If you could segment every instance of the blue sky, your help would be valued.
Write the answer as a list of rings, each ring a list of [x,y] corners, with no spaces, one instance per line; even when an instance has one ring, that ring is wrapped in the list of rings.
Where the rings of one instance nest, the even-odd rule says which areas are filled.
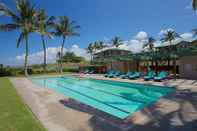
[[[66,48],[73,48],[72,45],[74,44],[78,45],[80,49],[76,51],[78,51],[82,48],[86,48],[89,43],[93,41],[100,40],[104,40],[109,41],[113,37],[117,35],[121,37],[124,40],[130,40],[134,38],[141,31],[146,32],[150,36],[159,37],[159,32],[164,29],[171,28],[175,29],[177,32],[181,33],[190,32],[192,29],[197,27],[197,16],[195,12],[190,8],[191,0],[126,0],[54,0],[56,1],[48,0],[32,0],[36,4],[38,8],[44,8],[48,13],[50,15],[58,16],[65,15],[69,16],[71,19],[76,21],[81,26],[80,33],[80,37],[73,37],[66,41]],[[0,50],[1,48],[0,57],[0,63],[7,64],[12,64],[16,62],[15,57],[23,54],[24,50],[24,46],[22,43],[19,49],[16,48],[16,40],[19,34],[17,31],[15,32],[0,32]],[[30,53],[36,53],[42,50],[41,42],[39,35],[33,34],[30,39]],[[49,47],[57,47],[62,40],[55,38],[51,40],[48,40],[47,45]],[[0,1],[11,7],[15,7],[14,6],[13,0],[0,0]],[[0,16],[0,24],[8,21],[9,20],[5,18]]]

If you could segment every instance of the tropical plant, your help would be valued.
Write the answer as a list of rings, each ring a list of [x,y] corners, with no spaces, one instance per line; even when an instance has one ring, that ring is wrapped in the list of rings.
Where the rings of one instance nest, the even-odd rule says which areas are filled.
[[[44,10],[40,10],[39,13],[39,14],[36,21],[36,31],[40,34],[42,42],[42,44],[44,52],[44,61],[43,66],[45,74],[46,72],[47,61],[46,56],[47,58],[46,53],[46,42],[45,37],[47,37],[51,38],[52,36],[52,32],[50,32],[50,30],[54,25],[55,16],[54,18],[53,16],[49,17],[47,16]]]
[[[147,48],[148,50],[150,55],[147,57],[151,57],[151,64],[153,67],[154,57],[154,42],[156,41],[153,37],[149,37],[147,41],[143,46],[143,48]]]
[[[123,40],[120,39],[120,37],[116,36],[112,39],[112,45],[116,47],[116,48],[123,44]]]
[[[167,45],[167,48],[170,54],[169,56],[172,58],[173,56],[174,61],[173,59],[174,71],[174,75],[176,79],[176,65],[177,53],[177,49],[173,47],[177,47],[175,46],[173,46],[173,41],[178,38],[180,38],[180,35],[173,30],[168,30],[163,34],[163,38],[160,40],[163,42],[169,42],[169,45]]]
[[[61,52],[59,50],[56,55],[57,70],[59,70],[56,72],[60,72],[61,69],[60,68],[61,55]]]
[[[153,37],[149,37],[147,41],[143,46],[143,48],[147,48],[147,46],[149,50],[152,51],[154,48],[154,42],[156,41]]]
[[[78,34],[75,30],[80,28],[80,26],[79,25],[75,25],[76,23],[75,21],[71,21],[67,16],[62,16],[58,17],[55,27],[55,32],[54,34],[59,37],[62,37],[61,51],[59,52],[61,53],[60,56],[61,57],[60,60],[60,67],[61,65],[60,69],[61,68],[60,72],[62,73],[62,59],[64,51],[64,47],[66,38],[73,36],[79,36],[79,32]]]
[[[79,63],[83,61],[84,61],[86,60],[82,57],[78,56],[73,52],[66,52],[63,57],[62,60],[64,62],[78,63]]]
[[[90,43],[87,48],[88,49],[86,49],[88,54],[90,54],[91,59],[91,63],[92,62],[94,50],[95,48],[93,43]]]
[[[99,41],[99,48],[100,50],[106,47],[107,47],[104,43],[103,41]]]
[[[25,64],[24,62],[25,75],[28,76],[28,63],[29,45],[28,41],[29,35],[29,34],[35,31],[35,21],[38,13],[37,12],[35,6],[34,6],[27,0],[16,0],[16,10],[12,10],[3,4],[0,4],[0,9],[1,15],[7,16],[7,17],[11,18],[11,23],[5,24],[0,25],[0,30],[7,31],[19,30],[20,31],[20,35],[17,41],[17,47],[19,47],[20,43],[24,41],[25,41],[25,47],[26,45],[25,52]]]
[[[197,0],[192,0],[192,4],[193,10],[195,10],[196,12],[197,8]]]

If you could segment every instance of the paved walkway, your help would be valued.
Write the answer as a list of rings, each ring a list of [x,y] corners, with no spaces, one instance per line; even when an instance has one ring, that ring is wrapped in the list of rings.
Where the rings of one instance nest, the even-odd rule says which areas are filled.
[[[10,78],[11,81],[16,88],[19,94],[23,99],[26,104],[30,107],[32,111],[35,115],[43,124],[49,131],[113,131],[127,130],[132,131],[193,131],[197,131],[197,81],[189,80],[179,79],[175,81],[173,80],[162,82],[145,82],[142,80],[124,80],[116,78],[110,80],[130,82],[143,83],[157,85],[172,86],[176,86],[177,92],[167,97],[161,99],[153,105],[139,112],[137,112],[130,118],[124,121],[124,124],[112,118],[102,117],[97,116],[106,116],[101,113],[97,111],[70,99],[60,94],[46,88],[35,85],[29,80],[25,78]],[[99,79],[107,79],[100,75],[80,75],[80,77],[89,77]],[[127,125],[137,125],[131,128]],[[113,125],[118,122],[117,126]]]

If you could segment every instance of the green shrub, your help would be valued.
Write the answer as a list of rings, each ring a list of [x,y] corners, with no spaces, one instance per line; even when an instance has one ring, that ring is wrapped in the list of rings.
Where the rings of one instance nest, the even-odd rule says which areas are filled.
[[[75,73],[79,72],[79,69],[75,68],[65,68],[64,67],[63,72],[71,72]]]

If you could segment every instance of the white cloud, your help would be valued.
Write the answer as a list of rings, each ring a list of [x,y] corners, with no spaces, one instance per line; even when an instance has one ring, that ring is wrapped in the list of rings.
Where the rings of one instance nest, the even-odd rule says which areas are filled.
[[[134,53],[138,53],[142,51],[143,50],[143,46],[146,42],[148,38],[148,34],[146,32],[142,31],[138,32],[134,38],[135,39],[128,40],[130,41],[125,41],[124,44],[119,47],[119,48],[129,50],[133,52]]]
[[[179,36],[184,40],[190,40],[194,38],[192,37],[194,37],[192,33],[184,33]]]
[[[146,32],[142,31],[141,31],[139,32],[138,32],[136,36],[135,35],[134,39],[139,40],[143,40],[148,38],[148,36]]]
[[[142,51],[143,50],[143,46],[147,40],[148,38],[148,34],[146,32],[142,31],[138,32],[133,38],[133,39],[126,41],[122,42],[124,43],[117,48],[127,50],[134,52],[132,53],[138,53]],[[108,47],[104,49],[103,50],[114,48],[116,47]]]
[[[28,60],[29,65],[36,64],[42,64],[43,62],[43,58],[44,52],[42,51],[38,51],[40,52],[33,53],[29,55],[28,59],[29,61]],[[48,47],[47,50],[47,63],[55,63],[57,58],[56,57],[57,53],[60,51],[60,47]],[[81,56],[85,58],[85,59],[89,59],[90,58],[89,54],[87,54],[85,49],[81,48],[77,45],[76,44],[74,45],[69,49],[65,49],[64,47],[64,52],[69,51],[74,52],[77,56]],[[14,60],[16,63],[16,65],[22,65],[24,63],[25,55],[26,54],[21,54],[23,55],[18,55]],[[13,62],[13,59],[12,60]]]
[[[90,56],[84,48],[80,48],[79,46],[75,44],[75,45],[72,46],[70,50],[69,48],[69,51],[73,52],[78,56],[84,57],[85,59],[89,60],[90,58]]]

